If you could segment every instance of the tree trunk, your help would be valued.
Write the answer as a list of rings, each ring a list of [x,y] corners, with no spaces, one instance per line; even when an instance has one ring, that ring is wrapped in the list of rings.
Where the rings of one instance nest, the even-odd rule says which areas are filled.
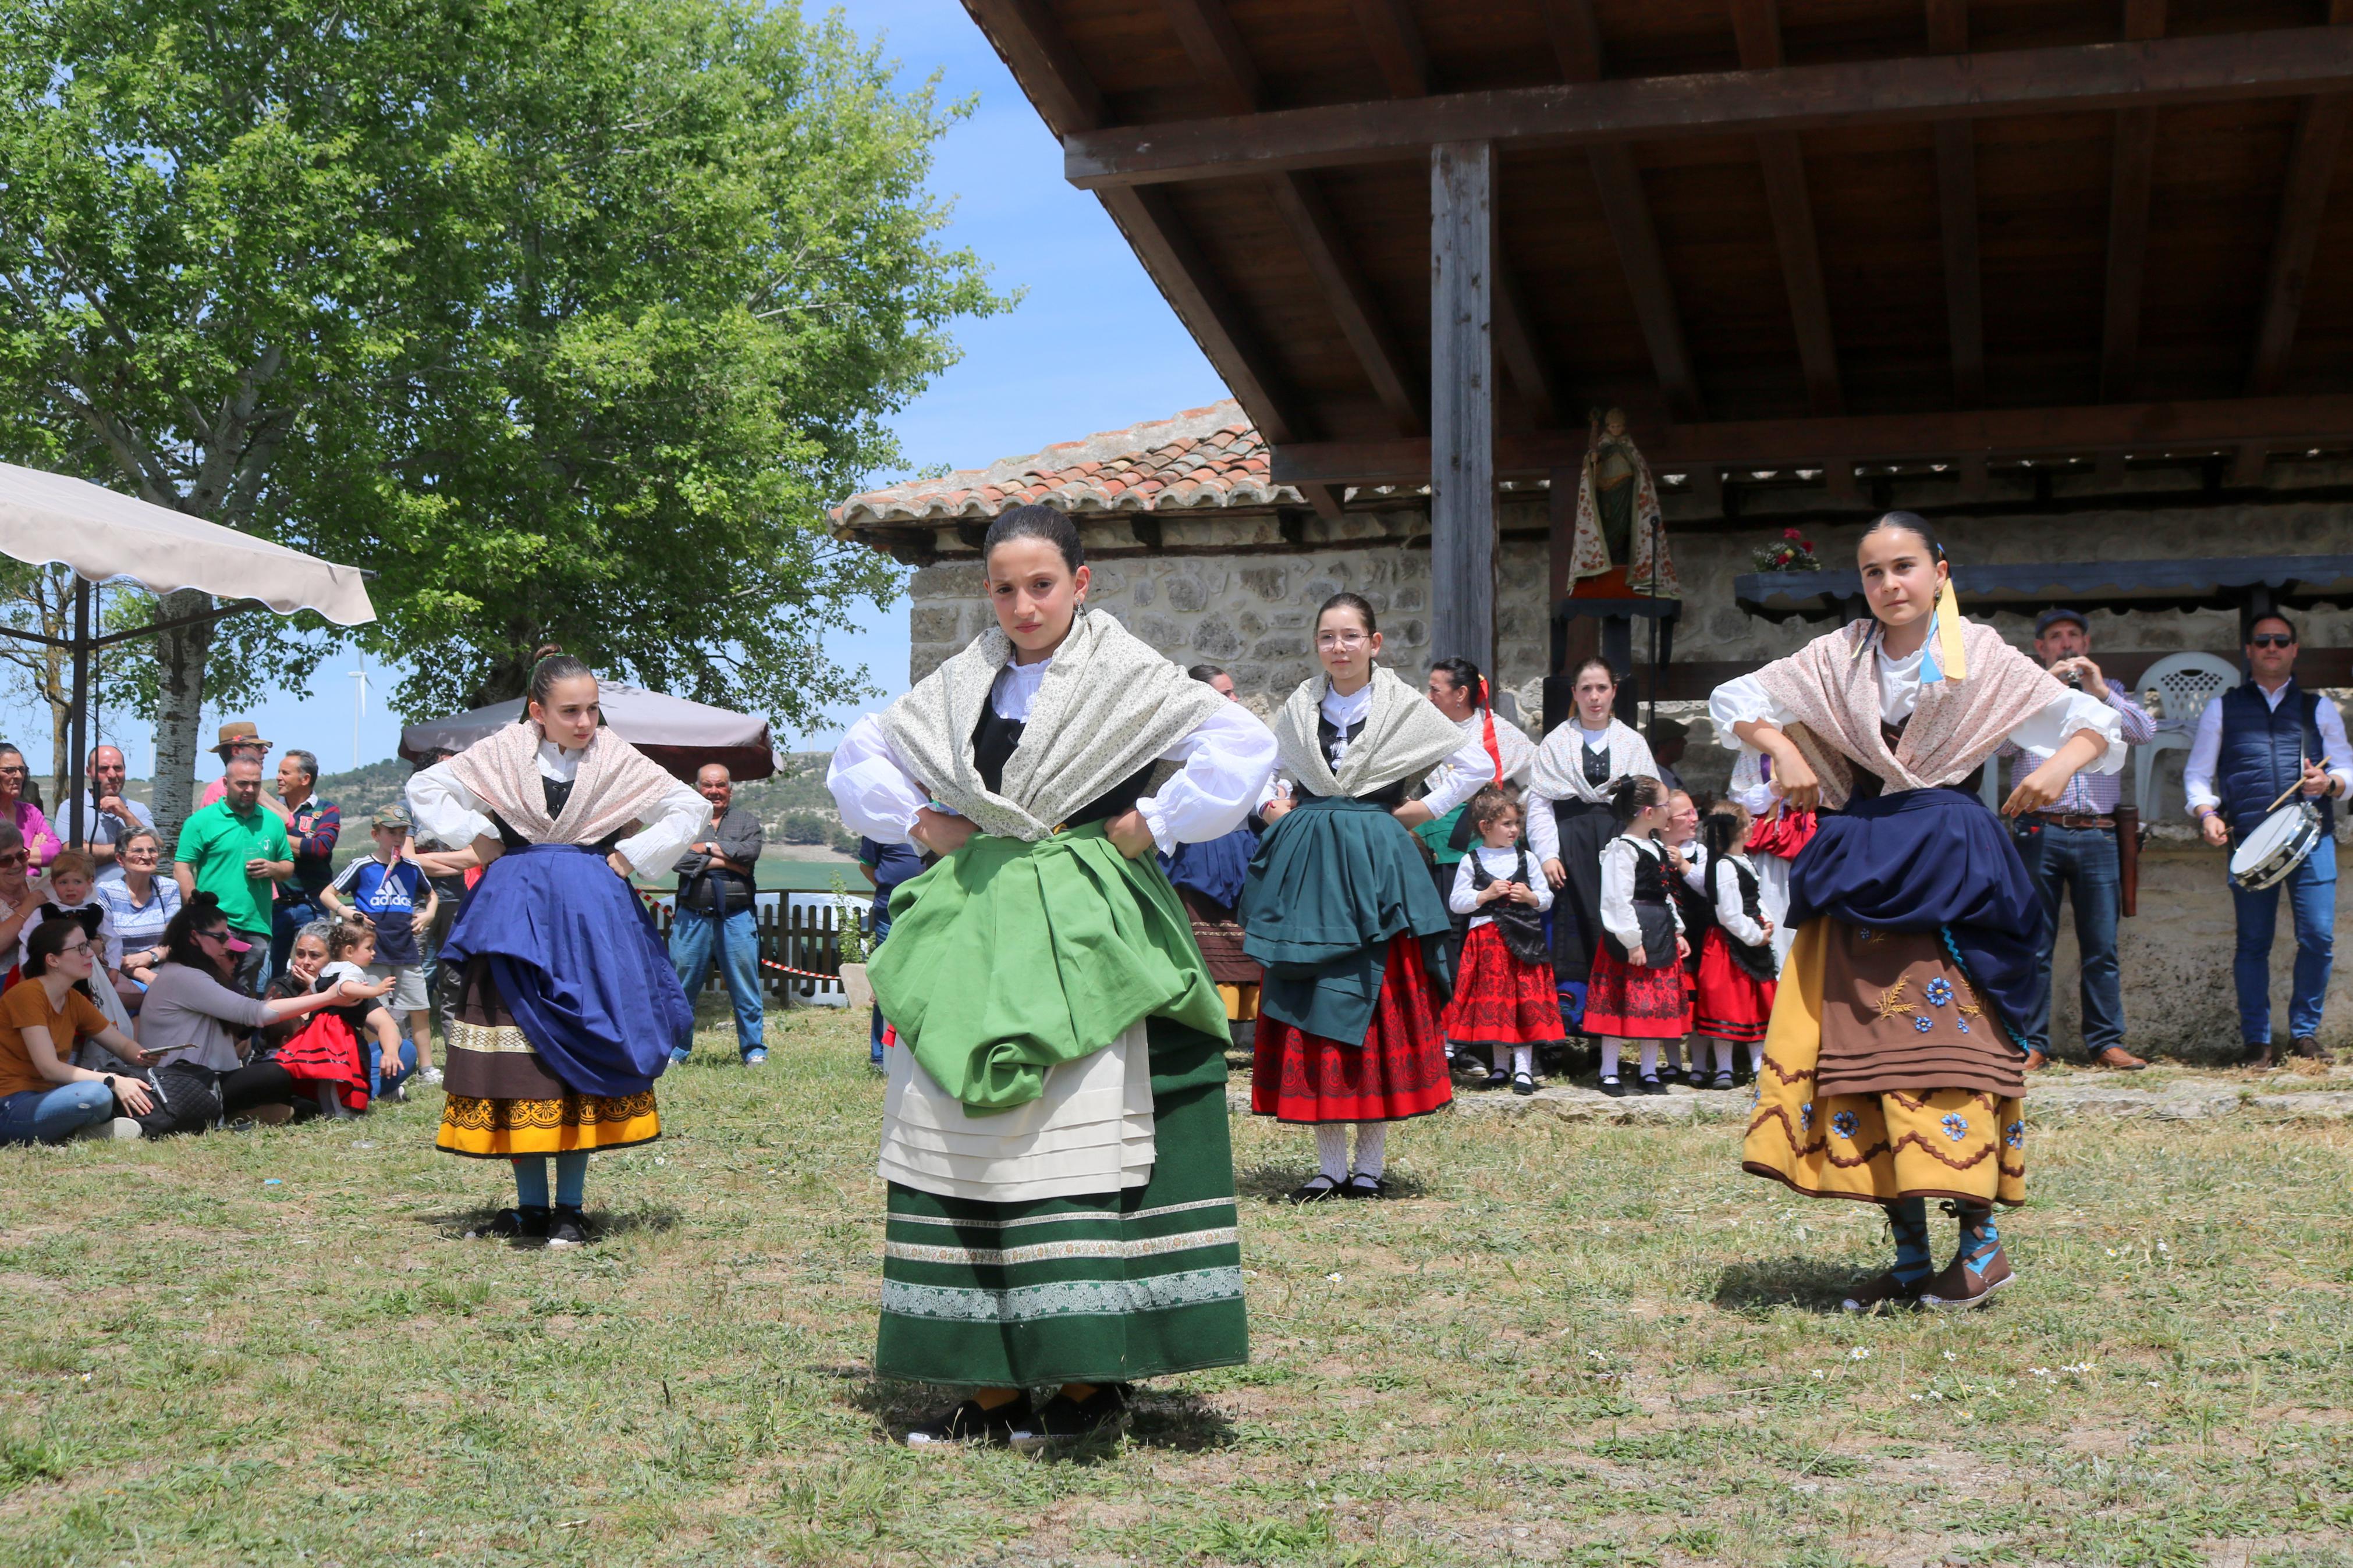
[[[168,851],[194,805],[195,760],[201,744],[200,723],[206,661],[216,623],[206,621],[160,633],[158,638],[159,683],[154,737],[155,762],[151,808]],[[156,616],[164,622],[213,609],[213,597],[200,589],[181,589],[160,597]]]

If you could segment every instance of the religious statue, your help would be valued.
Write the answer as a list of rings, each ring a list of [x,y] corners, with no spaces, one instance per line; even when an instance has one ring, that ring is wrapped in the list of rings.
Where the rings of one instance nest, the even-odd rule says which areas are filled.
[[[1574,597],[1682,597],[1667,543],[1656,489],[1651,471],[1627,430],[1623,410],[1592,411],[1589,446],[1581,469],[1569,572],[1570,593]]]

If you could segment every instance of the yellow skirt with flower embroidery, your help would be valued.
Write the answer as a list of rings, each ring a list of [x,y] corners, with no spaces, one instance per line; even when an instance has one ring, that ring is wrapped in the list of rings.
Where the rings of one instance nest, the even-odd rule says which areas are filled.
[[[1877,1092],[1821,1094],[1816,1087],[1822,1048],[1826,956],[1837,922],[1824,916],[1800,927],[1784,967],[1764,1046],[1756,1105],[1744,1142],[1743,1169],[1778,1181],[1806,1195],[1887,1204],[1914,1196],[2017,1205],[2025,1200],[2022,1099],[1968,1088],[1885,1089]]]
[[[500,998],[485,959],[476,958],[463,973],[449,1024],[445,1065],[445,1104],[436,1143],[439,1151],[468,1157],[495,1159],[608,1150],[646,1143],[660,1136],[659,1120],[654,1089],[615,1098],[578,1092],[549,1068]]]

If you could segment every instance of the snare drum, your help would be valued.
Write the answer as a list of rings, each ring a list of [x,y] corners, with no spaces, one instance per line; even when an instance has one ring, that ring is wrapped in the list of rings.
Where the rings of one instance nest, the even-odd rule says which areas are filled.
[[[2323,834],[2320,815],[2309,801],[2299,800],[2273,813],[2237,847],[2230,860],[2230,879],[2233,886],[2249,892],[2272,887],[2284,879],[2318,847]]]

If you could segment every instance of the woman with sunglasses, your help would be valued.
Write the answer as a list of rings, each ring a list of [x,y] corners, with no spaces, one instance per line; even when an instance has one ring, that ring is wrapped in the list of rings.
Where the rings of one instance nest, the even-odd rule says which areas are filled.
[[[42,901],[42,893],[31,884],[27,872],[32,858],[23,834],[7,823],[0,820],[0,953],[13,952],[30,918]],[[16,977],[13,963],[7,966],[5,986],[14,986]]]
[[[47,921],[27,939],[24,981],[0,998],[0,1143],[61,1142],[82,1130],[117,1121],[115,1136],[137,1137],[138,1123],[117,1116],[117,1103],[135,1116],[150,1111],[153,1098],[147,1086],[127,1074],[119,1076],[71,1064],[79,1044],[92,1040],[132,1068],[147,1068],[156,1058],[109,1024],[86,991],[96,966],[96,952],[79,921]]]
[[[21,835],[34,869],[44,868],[62,849],[64,846],[37,805],[25,797],[30,773],[23,753],[14,746],[0,742],[0,820],[12,826]]]
[[[237,953],[245,950],[212,894],[200,892],[174,917],[164,931],[164,960],[154,971],[137,1026],[142,1044],[156,1056],[163,1071],[202,1074],[206,1088],[217,1096],[224,1118],[250,1113],[255,1121],[275,1125],[290,1119],[297,1089],[286,1069],[270,1061],[248,1062],[248,1034],[266,1025],[330,1005],[350,1005],[363,999],[346,982],[315,994],[262,1001],[245,994],[231,984]],[[181,1125],[174,1131],[201,1131],[201,1126]]]
[[[120,876],[100,880],[94,889],[121,950],[121,964],[114,984],[126,1010],[135,1016],[143,1003],[145,986],[165,956],[164,931],[183,903],[178,887],[171,877],[161,874],[161,839],[155,828],[140,826],[124,836],[116,848]]]

